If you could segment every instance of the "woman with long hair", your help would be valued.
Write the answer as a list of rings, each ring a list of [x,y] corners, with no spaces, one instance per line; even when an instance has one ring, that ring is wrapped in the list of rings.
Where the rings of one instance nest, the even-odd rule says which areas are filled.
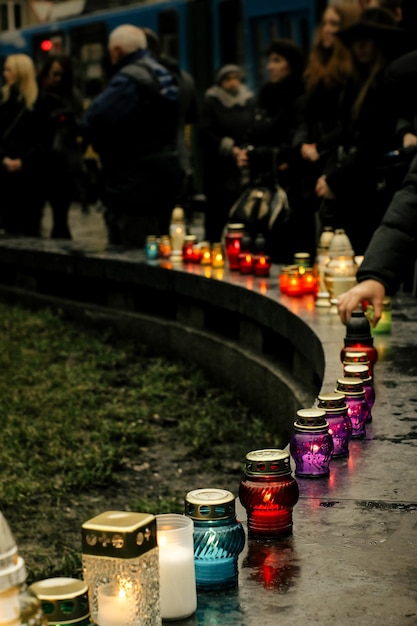
[[[2,194],[1,209],[2,227],[7,234],[39,236],[41,218],[43,181],[41,177],[44,152],[44,144],[48,137],[48,127],[39,106],[39,93],[32,59],[23,53],[7,56],[4,65],[4,85],[1,92],[0,113],[0,186]]]
[[[364,9],[357,23],[338,32],[338,36],[351,52],[354,66],[353,74],[345,91],[342,107],[343,130],[338,152],[338,162],[330,165],[316,183],[316,193],[321,198],[325,198],[328,206],[332,207],[329,213],[334,228],[345,228],[357,255],[362,255],[375,229],[379,224],[390,200],[390,194],[386,192],[386,181],[381,177],[385,155],[396,146],[395,129],[396,118],[388,102],[385,80],[385,70],[390,61],[402,54],[404,41],[403,31],[388,12],[378,8]]]
[[[334,3],[326,8],[316,31],[304,76],[305,80],[305,94],[300,104],[298,126],[293,139],[293,147],[299,160],[300,182],[296,200],[305,216],[305,223],[310,224],[310,229],[305,229],[304,241],[307,250],[314,255],[316,241],[320,234],[320,225],[312,226],[312,221],[317,214],[322,200],[316,197],[315,189],[316,181],[328,163],[335,160],[341,132],[341,104],[347,83],[353,72],[353,64],[350,52],[336,35],[338,31],[351,25],[359,18],[360,12],[359,6],[346,1]]]

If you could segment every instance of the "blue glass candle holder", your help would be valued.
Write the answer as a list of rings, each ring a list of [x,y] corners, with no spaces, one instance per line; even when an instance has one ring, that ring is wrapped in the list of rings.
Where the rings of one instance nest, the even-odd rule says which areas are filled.
[[[324,410],[311,408],[297,411],[297,419],[294,423],[294,427],[295,431],[291,437],[290,442],[290,453],[295,463],[296,467],[295,474],[301,477],[318,478],[327,477],[329,474],[329,467],[333,452],[334,446],[332,437],[328,431],[329,425],[326,419],[326,414]]]
[[[153,235],[151,235],[146,238],[145,247],[145,252],[147,260],[157,260],[159,257],[159,243],[157,237]]]
[[[366,424],[369,414],[369,407],[365,395],[361,378],[347,377],[343,377],[337,380],[337,384],[336,391],[342,392],[345,395],[346,403],[348,407],[348,413],[352,426],[352,439],[358,439],[366,437]]]
[[[229,491],[221,489],[209,488],[190,491],[185,498],[185,514],[194,520],[194,559],[197,590],[218,590],[236,586],[238,582],[238,556],[245,546],[245,534],[242,524],[236,519],[235,504],[235,496]]]
[[[349,443],[352,436],[352,425],[348,413],[348,407],[346,403],[344,394],[337,392],[331,393],[323,393],[318,396],[318,407],[326,412],[326,420],[329,425],[329,433],[332,437],[334,446],[333,458],[347,457],[349,454]]]

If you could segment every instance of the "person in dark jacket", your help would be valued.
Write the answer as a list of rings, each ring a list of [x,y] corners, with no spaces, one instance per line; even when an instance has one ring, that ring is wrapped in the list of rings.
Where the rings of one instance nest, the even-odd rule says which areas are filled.
[[[83,165],[81,145],[78,140],[79,134],[79,124],[84,111],[82,99],[74,85],[71,61],[68,57],[61,55],[53,55],[48,58],[39,76],[39,83],[44,106],[50,119],[53,134],[52,141],[47,157],[48,182],[46,192],[46,198],[49,202],[52,210],[53,223],[51,237],[70,239],[71,235],[68,220],[68,215],[71,202],[76,200],[83,201]]]
[[[369,301],[374,310],[373,324],[376,325],[381,316],[384,297],[395,295],[403,279],[411,265],[415,263],[417,246],[417,157],[415,157],[405,178],[401,189],[395,193],[380,225],[373,235],[357,273],[358,284],[340,296],[337,305],[341,321],[346,324],[352,313],[364,299]]]
[[[332,205],[330,225],[336,228],[344,228],[357,255],[363,254],[390,201],[390,195],[386,191],[385,181],[378,176],[383,173],[384,155],[395,147],[395,117],[392,110],[386,104],[384,73],[389,62],[401,54],[402,32],[391,15],[382,9],[365,9],[356,23],[345,29],[340,30],[337,34],[350,49],[354,60],[354,75],[347,88],[341,105],[343,130],[338,162],[330,167],[317,181],[316,192],[319,197],[330,201],[327,206]]]
[[[304,54],[296,42],[290,39],[280,38],[272,41],[266,51],[268,79],[261,87],[258,94],[255,115],[247,135],[248,148],[237,154],[238,163],[243,167],[248,167],[251,185],[274,189],[278,184],[288,196],[290,207],[293,190],[298,184],[298,175],[292,145],[293,134],[296,128],[298,102],[304,91],[303,75],[305,64]],[[299,245],[304,247],[302,240],[304,228],[299,229],[300,223],[296,205],[293,205],[289,224],[284,226],[277,220],[271,229],[263,233],[267,241],[267,249],[274,262],[290,262]]]
[[[103,170],[106,215],[110,243],[143,249],[147,235],[162,235],[168,232],[170,217],[178,195],[181,183],[181,172],[177,148],[178,116],[178,85],[173,74],[154,59],[146,48],[146,37],[141,29],[129,24],[117,27],[109,35],[109,53],[115,72],[105,90],[94,100],[81,121],[81,128],[86,141],[91,143],[100,158]]]
[[[243,73],[239,67],[230,63],[222,67],[216,75],[215,84],[204,93],[199,124],[199,136],[203,153],[203,187],[207,200],[207,206],[205,218],[205,238],[212,242],[220,241],[231,208],[243,189],[243,183],[241,171],[237,165],[235,155],[246,142],[247,132],[254,115],[255,105],[255,96],[243,82]]]
[[[44,167],[45,148],[50,138],[47,116],[45,115],[40,102],[33,61],[30,57],[24,54],[15,54],[7,57],[4,64],[4,85],[1,92],[0,113],[0,184],[1,193],[0,214],[2,222],[0,226],[7,234],[40,237],[41,216],[44,196]]]

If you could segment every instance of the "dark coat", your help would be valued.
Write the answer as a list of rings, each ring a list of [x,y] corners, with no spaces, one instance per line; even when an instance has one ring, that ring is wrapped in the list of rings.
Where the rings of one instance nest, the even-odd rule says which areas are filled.
[[[0,210],[4,227],[8,233],[39,236],[41,208],[43,201],[47,172],[45,165],[46,149],[50,136],[50,130],[48,118],[40,100],[36,102],[32,110],[26,108],[23,101],[19,99],[17,91],[12,88],[9,98],[0,104],[0,163],[6,157],[23,160],[21,170],[14,172],[8,172],[4,165],[0,164],[0,185],[2,196]]]
[[[173,203],[179,187],[181,176],[177,150],[178,112],[178,87],[172,74],[143,50],[124,56],[116,68],[116,72],[106,88],[93,102],[81,121],[82,132],[99,155],[102,162],[105,182],[105,202],[117,211],[136,214],[153,214],[160,204]]]
[[[374,234],[368,247],[363,261],[358,270],[357,277],[358,282],[370,279],[375,279],[384,284],[388,295],[394,295],[407,272],[414,263],[417,255],[417,156],[412,162],[408,173],[400,190],[396,192],[382,220],[381,224]]]

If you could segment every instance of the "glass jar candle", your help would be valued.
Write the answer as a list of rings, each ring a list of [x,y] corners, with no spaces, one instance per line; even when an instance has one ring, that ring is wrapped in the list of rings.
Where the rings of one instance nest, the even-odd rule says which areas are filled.
[[[372,378],[369,374],[369,365],[365,364],[349,364],[344,366],[344,375],[348,377],[356,377],[362,379],[363,388],[365,393],[365,397],[367,401],[369,409],[369,413],[367,421],[372,421],[372,409],[374,405],[375,401],[375,391]]]
[[[145,253],[147,260],[154,260],[158,259],[159,255],[159,243],[157,237],[153,235],[149,235],[146,239],[145,244]]]
[[[222,244],[220,242],[216,242],[212,244],[211,255],[211,264],[213,268],[224,268],[225,262],[223,248]]]
[[[162,235],[159,242],[159,257],[163,259],[166,259],[171,257],[172,248],[171,243],[171,241],[169,235]]]
[[[238,257],[240,253],[241,249],[241,243],[244,233],[244,224],[240,223],[232,223],[227,225],[227,231],[225,235],[225,239],[226,255],[228,260],[229,270],[239,270],[239,261]]]
[[[108,511],[89,520],[82,525],[82,556],[83,578],[88,587],[91,621],[102,626],[161,626],[159,572],[159,556],[157,543],[156,522],[155,516],[149,514],[120,511]]]
[[[207,241],[202,241],[200,244],[200,253],[201,251],[200,264],[203,266],[207,266],[211,265],[212,262],[211,249],[210,243]]]
[[[160,588],[161,614],[162,619],[171,620],[184,620],[196,612],[197,605],[196,584],[194,562],[193,533],[193,520],[184,515],[174,514],[162,514],[156,516],[157,528],[157,538],[159,550]]]
[[[295,471],[296,476],[312,478],[320,478],[329,476],[329,467],[333,452],[334,446],[332,437],[328,431],[329,425],[326,419],[326,412],[321,409],[310,408],[297,410],[297,418],[294,424],[294,432],[291,437],[290,442],[290,453],[295,463],[296,468]]]
[[[42,610],[48,622],[49,626],[68,626],[72,625],[83,626],[90,626],[88,596],[88,588],[84,581],[72,578],[62,577],[57,577],[38,581],[32,584],[30,588],[41,602]]]
[[[304,267],[300,267],[299,271],[301,280],[301,287],[302,293],[306,295],[310,294],[315,295],[317,290],[317,279],[313,268]]]
[[[279,449],[266,449],[249,452],[246,456],[244,477],[240,484],[239,491],[239,498],[248,515],[248,531],[250,535],[261,537],[284,537],[291,534],[293,525],[292,516],[293,508],[298,501],[299,495],[298,484],[291,474],[290,457],[289,453]]]
[[[386,334],[390,334],[392,329],[392,302],[390,297],[386,296],[383,300],[381,316],[376,326],[371,326],[371,332],[373,335]],[[367,307],[366,313],[369,320],[372,321],[373,317],[373,307],[369,304]]]
[[[289,272],[292,270],[296,270],[297,266],[292,265],[290,266],[284,266],[281,270],[279,276],[279,287],[280,291],[283,295],[287,293]]]
[[[238,581],[238,557],[245,544],[245,534],[242,524],[236,519],[235,504],[235,496],[229,491],[221,489],[209,488],[190,491],[185,498],[185,514],[194,521],[194,559],[197,590],[211,590],[222,589],[236,586]]]
[[[342,392],[345,396],[346,403],[348,407],[348,413],[352,426],[352,439],[364,438],[366,434],[366,423],[369,413],[369,408],[365,396],[361,379],[349,377],[343,377],[337,380],[337,384],[336,391]]]
[[[363,310],[357,309],[352,312],[351,316],[346,325],[346,334],[344,340],[344,346],[341,351],[341,358],[342,364],[345,359],[346,352],[365,352],[369,361],[369,373],[373,377],[373,368],[378,358],[378,354],[374,344],[369,322]]]
[[[348,457],[349,453],[349,444],[352,434],[352,425],[348,413],[348,407],[346,403],[344,394],[336,391],[331,393],[322,393],[318,395],[318,407],[326,412],[326,420],[329,425],[328,433],[332,436],[334,448],[332,458]]]
[[[298,267],[290,269],[288,273],[288,277],[286,293],[289,296],[293,296],[297,297],[303,295],[301,283],[301,278]]]
[[[270,273],[271,263],[271,258],[269,255],[261,254],[255,254],[253,258],[253,264],[254,274],[257,276],[261,276],[268,277]]]
[[[239,268],[240,274],[252,274],[254,269],[254,259],[252,254],[248,250],[247,252],[243,252],[238,255]]]
[[[193,246],[197,243],[197,239],[196,235],[186,235],[184,241],[182,248],[182,258],[184,263],[189,263],[194,261],[193,254]]]

